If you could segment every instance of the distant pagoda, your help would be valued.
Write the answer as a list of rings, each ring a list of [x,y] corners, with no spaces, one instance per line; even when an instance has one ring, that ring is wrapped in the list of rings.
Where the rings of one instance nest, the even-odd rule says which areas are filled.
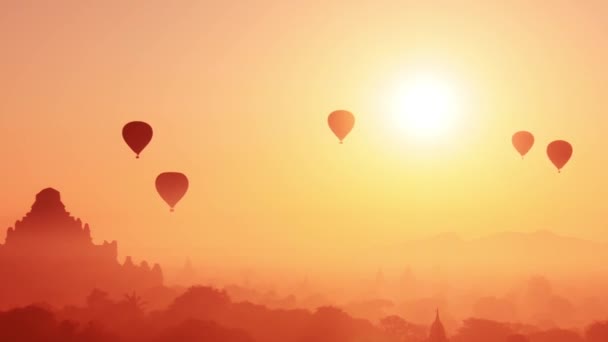
[[[437,308],[436,312],[436,316],[435,320],[431,326],[429,335],[428,342],[447,342],[448,340],[446,336],[445,330],[443,325],[440,320],[439,315],[439,311]]]
[[[151,268],[144,260],[140,265],[135,265],[129,256],[122,266],[117,260],[117,241],[105,242],[96,246],[92,241],[90,227],[70,215],[61,201],[60,193],[52,188],[47,188],[38,193],[30,211],[12,227],[8,228],[4,245],[0,244],[0,307],[29,304],[33,302],[45,302],[59,305],[77,303],[82,303],[87,294],[95,288],[117,295],[121,295],[128,291],[137,291],[162,286],[163,277],[160,265],[156,264]]]

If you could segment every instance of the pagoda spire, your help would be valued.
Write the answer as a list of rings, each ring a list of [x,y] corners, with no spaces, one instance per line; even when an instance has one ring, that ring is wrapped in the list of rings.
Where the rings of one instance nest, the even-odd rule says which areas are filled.
[[[436,308],[436,315],[435,320],[431,326],[428,341],[431,342],[448,342],[447,338],[443,324],[441,322],[439,315],[439,310],[440,309]]]

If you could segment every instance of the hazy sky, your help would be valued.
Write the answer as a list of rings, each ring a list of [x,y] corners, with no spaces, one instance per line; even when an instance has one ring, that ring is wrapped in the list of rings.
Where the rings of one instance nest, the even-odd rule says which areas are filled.
[[[447,231],[473,237],[503,230],[530,231],[544,229],[596,240],[608,240],[605,214],[608,204],[608,182],[606,178],[608,132],[608,4],[603,1],[234,1],[107,1],[3,1],[0,5],[0,149],[3,159],[0,183],[0,225],[5,229],[27,212],[38,191],[51,185],[61,191],[67,209],[91,225],[95,242],[118,239],[120,254],[164,262],[182,262],[188,256],[213,263],[303,265],[347,263],[359,249]],[[384,110],[396,84],[418,72],[429,72],[450,83],[467,102],[458,122],[434,142],[410,138]],[[155,191],[154,180],[158,172],[179,171],[189,175],[191,187],[172,215]],[[122,125],[131,120],[147,120],[154,128],[155,136],[138,161],[120,137]],[[326,117],[334,109],[349,109],[358,119],[344,145],[339,145],[327,126]],[[545,147],[552,139],[566,139],[574,145],[574,156],[560,175],[546,159]],[[511,146],[511,134],[520,129],[532,130],[538,142],[523,162]]]

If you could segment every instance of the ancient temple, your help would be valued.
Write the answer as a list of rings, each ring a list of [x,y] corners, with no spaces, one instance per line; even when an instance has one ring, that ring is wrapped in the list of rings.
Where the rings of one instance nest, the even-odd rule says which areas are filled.
[[[439,315],[439,311],[438,308],[436,312],[436,316],[435,320],[431,326],[429,334],[428,342],[447,342],[448,340],[446,336],[445,330],[443,325],[440,320]]]
[[[30,211],[12,227],[7,230],[5,245],[0,244],[0,307],[29,304],[35,302],[43,302],[60,305],[82,303],[87,295],[95,288],[120,296],[128,291],[140,291],[155,287],[162,286],[163,279],[162,272],[158,263],[151,267],[144,261],[136,266],[129,256],[122,265],[117,260],[117,243],[104,241],[100,246],[92,242],[90,227],[70,215],[61,201],[60,193],[56,189],[48,188],[38,193]]]

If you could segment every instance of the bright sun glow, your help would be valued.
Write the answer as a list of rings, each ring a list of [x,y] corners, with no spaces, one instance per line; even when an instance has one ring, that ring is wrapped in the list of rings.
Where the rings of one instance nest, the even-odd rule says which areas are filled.
[[[393,98],[391,111],[394,118],[394,122],[398,127],[400,131],[419,140],[432,141],[445,137],[454,126],[459,118],[461,107],[461,100],[452,84],[442,79],[426,75],[422,75],[407,80],[404,84],[397,88]]]

